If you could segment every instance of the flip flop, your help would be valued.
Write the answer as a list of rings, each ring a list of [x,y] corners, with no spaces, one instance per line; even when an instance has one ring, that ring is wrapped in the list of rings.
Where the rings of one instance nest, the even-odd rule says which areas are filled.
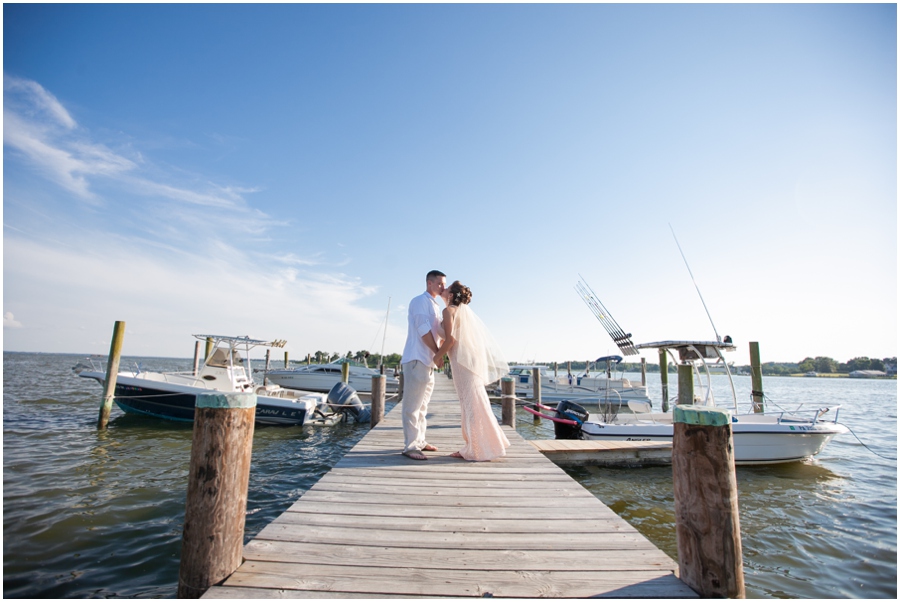
[[[438,448],[435,446],[430,444],[426,444],[422,449],[424,451],[429,451],[431,452],[438,451]]]
[[[427,460],[428,458],[424,454],[417,450],[406,451],[402,452],[402,455],[414,460]]]

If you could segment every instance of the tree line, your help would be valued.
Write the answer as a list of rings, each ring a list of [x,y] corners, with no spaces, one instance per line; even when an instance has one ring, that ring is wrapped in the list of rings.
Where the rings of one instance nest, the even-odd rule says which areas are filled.
[[[847,374],[859,370],[872,370],[888,372],[896,372],[897,358],[871,358],[864,356],[854,358],[845,363],[841,363],[827,356],[807,357],[798,363],[782,362],[767,362],[761,366],[763,375],[787,375],[812,372],[824,374]],[[382,364],[382,356],[378,353],[372,353],[366,350],[350,351],[344,353],[320,351],[310,354],[311,361],[318,364],[335,362],[341,360],[350,360],[374,369]],[[401,354],[391,353],[383,357],[385,368],[394,368],[400,366]],[[616,367],[616,371],[640,372],[642,364],[623,362]],[[583,361],[570,361],[572,372],[584,372],[588,363]],[[605,363],[590,362],[591,372],[600,372],[605,370]],[[657,362],[647,362],[647,372],[657,373],[661,370]],[[510,364],[529,364],[553,366],[554,362],[514,362]],[[749,373],[751,366],[736,366],[733,372]],[[562,372],[566,370],[567,361],[556,362],[558,370]],[[677,373],[677,366],[670,362],[667,369],[671,373]],[[305,363],[306,358],[292,360],[298,363]]]

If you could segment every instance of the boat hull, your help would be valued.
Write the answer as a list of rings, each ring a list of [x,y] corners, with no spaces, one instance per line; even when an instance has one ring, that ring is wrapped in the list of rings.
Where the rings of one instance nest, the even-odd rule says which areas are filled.
[[[847,428],[835,423],[817,424],[760,424],[736,422],[732,424],[735,464],[742,465],[786,463],[802,460],[817,455],[835,435],[846,433]],[[583,438],[591,440],[672,442],[674,429],[673,424],[603,424],[595,422],[585,422],[582,428]]]
[[[140,378],[129,377],[119,374],[115,389],[115,402],[124,412],[146,415],[169,420],[185,422],[192,422],[198,394],[216,393],[216,390],[205,390],[194,387],[171,385],[162,387],[159,382]],[[258,425],[303,425],[312,415],[316,406],[314,402],[300,398],[281,398],[258,395],[255,419]],[[105,375],[82,374],[88,378],[93,378],[102,384]]]

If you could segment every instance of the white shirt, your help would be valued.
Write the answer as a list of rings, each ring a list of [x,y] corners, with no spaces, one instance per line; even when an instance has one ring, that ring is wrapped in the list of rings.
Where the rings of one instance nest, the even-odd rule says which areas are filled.
[[[440,318],[441,314],[439,306],[435,298],[426,292],[412,299],[408,309],[408,335],[402,356],[401,363],[407,363],[418,360],[428,366],[432,366],[434,361],[434,352],[423,342],[422,337],[430,332],[436,336],[440,334]]]

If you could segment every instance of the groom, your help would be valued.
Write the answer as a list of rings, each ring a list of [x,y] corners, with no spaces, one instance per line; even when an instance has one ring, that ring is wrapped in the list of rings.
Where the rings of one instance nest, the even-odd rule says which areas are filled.
[[[439,271],[433,270],[426,275],[426,292],[412,299],[408,308],[408,335],[401,361],[404,380],[404,389],[402,401],[402,413],[404,437],[404,446],[403,455],[415,460],[428,460],[422,451],[437,451],[436,447],[427,443],[425,439],[427,406],[434,387],[433,365],[440,341],[436,340],[442,332],[440,325],[441,311],[435,299],[442,294],[446,285],[446,275]]]

